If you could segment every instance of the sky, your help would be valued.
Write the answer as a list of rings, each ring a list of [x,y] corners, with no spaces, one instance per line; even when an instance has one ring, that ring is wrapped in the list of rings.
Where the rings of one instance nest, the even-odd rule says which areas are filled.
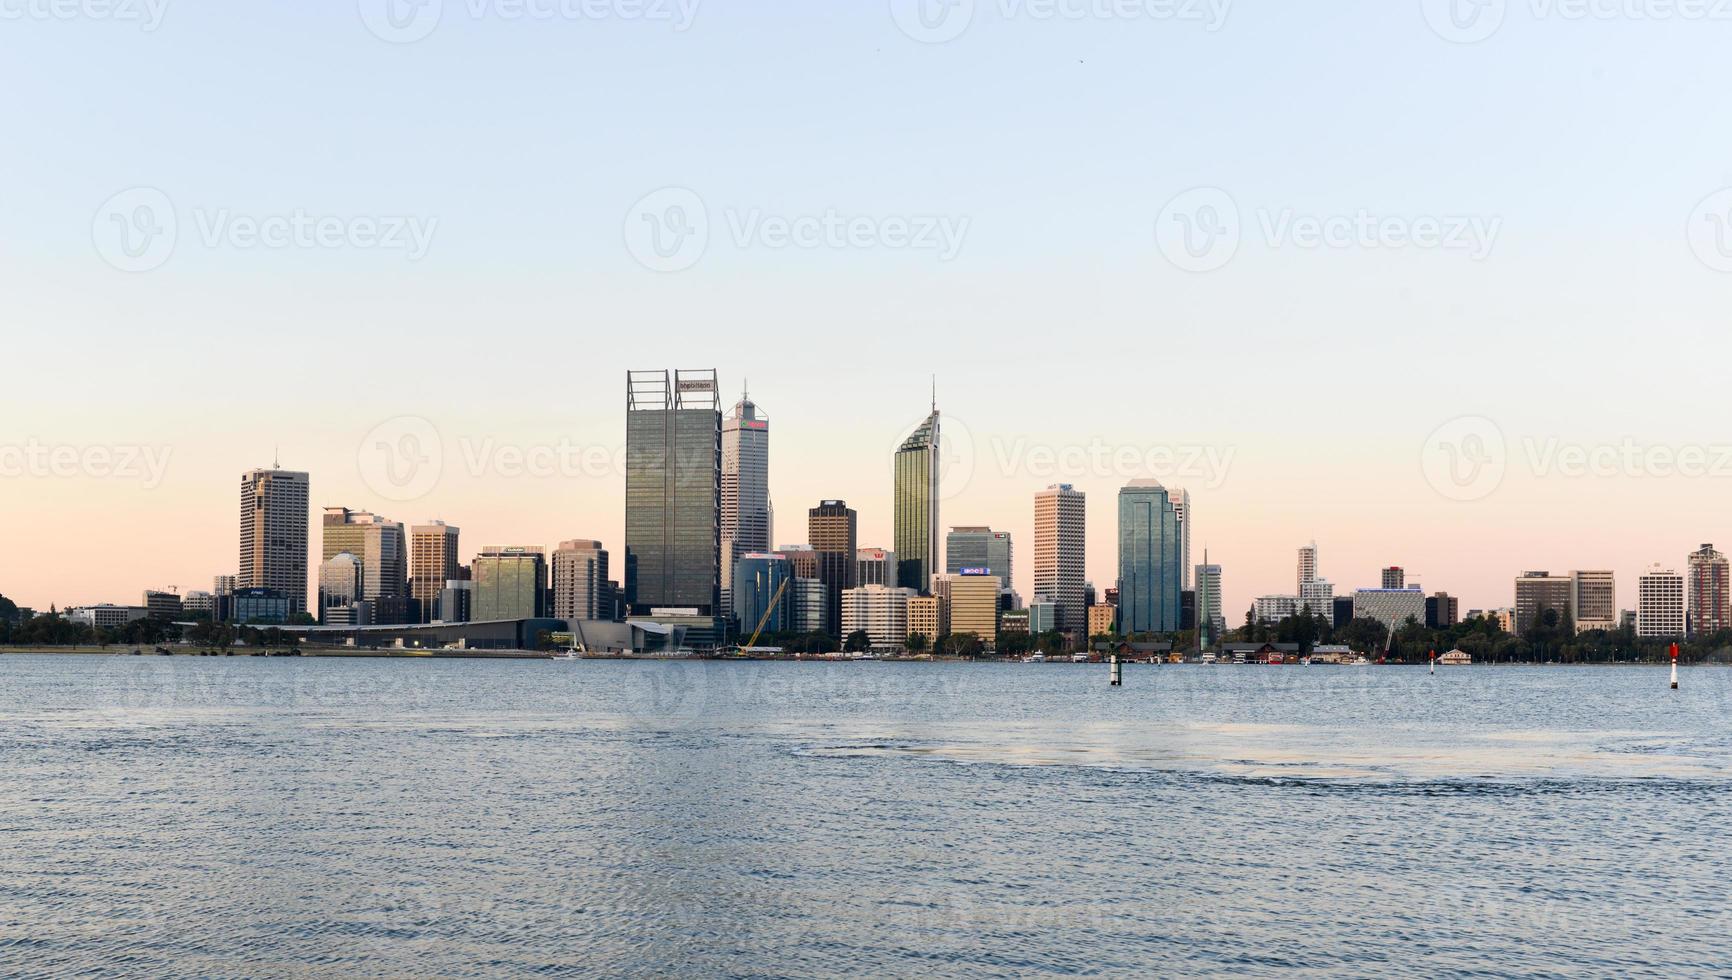
[[[137,601],[144,588],[201,589],[236,566],[240,474],[273,462],[312,473],[312,502],[460,525],[465,558],[483,546],[598,538],[622,556],[625,371],[713,367],[729,396],[747,386],[771,421],[776,544],[804,542],[806,508],[840,497],[860,511],[861,545],[891,544],[890,453],[927,411],[934,374],[948,442],[942,523],[992,525],[1016,536],[1018,590],[1030,596],[1034,492],[1063,481],[1089,494],[1088,577],[1113,584],[1116,488],[1150,476],[1192,493],[1196,560],[1221,563],[1230,621],[1258,595],[1294,591],[1295,549],[1313,539],[1337,592],[1375,584],[1387,564],[1473,608],[1507,606],[1521,570],[1615,569],[1623,608],[1650,562],[1676,567],[1703,541],[1732,545],[1732,443],[1724,394],[1727,300],[1732,297],[1732,130],[1724,126],[1732,12],[1667,0],[1237,0],[874,0],[803,4],[706,0],[380,0],[235,5],[209,0],[0,0],[0,78],[10,92],[0,150],[0,315],[8,369],[0,386],[0,592],[25,605]]]

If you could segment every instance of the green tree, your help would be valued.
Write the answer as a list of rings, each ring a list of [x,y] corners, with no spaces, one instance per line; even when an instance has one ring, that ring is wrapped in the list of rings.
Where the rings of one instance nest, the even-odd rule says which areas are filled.
[[[856,630],[847,636],[844,647],[845,652],[852,653],[860,653],[869,651],[871,647],[871,640],[869,634],[862,630]]]
[[[913,633],[908,636],[905,643],[905,647],[910,653],[918,655],[923,653],[929,649],[930,641],[926,635],[921,633]]]

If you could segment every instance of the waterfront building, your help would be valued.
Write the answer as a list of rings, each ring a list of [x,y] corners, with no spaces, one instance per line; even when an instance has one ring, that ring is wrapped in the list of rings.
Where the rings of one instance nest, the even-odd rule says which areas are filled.
[[[473,607],[474,581],[468,578],[448,580],[439,596],[435,613],[435,622],[448,623],[465,623],[470,621]]]
[[[355,555],[361,562],[365,576],[362,598],[375,603],[375,612],[379,623],[400,624],[406,620],[395,614],[408,611],[408,555],[403,524],[366,511],[353,511],[343,507],[328,507],[324,510],[322,531],[323,561],[345,552]]]
[[[792,568],[787,556],[775,553],[755,552],[741,555],[734,568],[732,598],[734,615],[738,623],[742,642],[750,638],[762,622],[764,632],[777,633],[792,629],[794,600],[792,584]]]
[[[1031,613],[1027,610],[1007,610],[999,612],[996,630],[997,636],[1026,635],[1031,634]]]
[[[893,547],[899,562],[898,586],[925,592],[930,589],[930,578],[938,571],[938,546],[941,457],[940,452],[940,416],[935,403],[928,418],[907,437],[895,455],[893,477],[894,532]]]
[[[1353,614],[1355,618],[1377,620],[1392,631],[1398,630],[1410,620],[1423,624],[1425,616],[1425,595],[1421,588],[1416,586],[1390,589],[1361,589],[1356,591],[1353,598]]]
[[[856,557],[856,570],[854,578],[856,585],[881,585],[896,587],[899,571],[895,552],[880,548],[859,548]]]
[[[147,611],[148,617],[159,621],[170,622],[180,618],[185,612],[181,597],[177,593],[162,591],[148,590],[143,593],[143,604]]]
[[[1272,624],[1297,615],[1301,605],[1299,597],[1290,595],[1270,595],[1255,598],[1253,602],[1253,617],[1256,622],[1262,624]]]
[[[1333,625],[1335,629],[1340,629],[1350,624],[1355,617],[1353,596],[1337,596],[1334,600],[1334,608]]]
[[[1332,618],[1334,595],[1334,585],[1326,579],[1314,578],[1302,585],[1298,600],[1299,610],[1308,608],[1314,617],[1324,619]]]
[[[1134,480],[1119,492],[1119,631],[1124,634],[1176,632],[1180,626],[1182,578],[1178,568],[1180,557],[1176,515],[1167,491],[1156,479]]]
[[[669,609],[695,610],[697,616],[720,616],[720,544],[721,416],[715,371],[628,371],[627,403],[625,591],[627,608],[634,617]],[[476,615],[481,616],[479,594]]]
[[[1318,547],[1314,540],[1311,544],[1298,548],[1297,577],[1297,593],[1304,596],[1306,585],[1318,579]]]
[[[460,529],[442,521],[434,520],[426,523],[412,526],[410,530],[410,594],[416,603],[419,623],[433,622],[438,596],[449,580],[459,577],[460,562],[458,553]]]
[[[842,594],[855,586],[858,516],[843,500],[826,500],[809,511],[809,538],[817,559],[817,578],[825,584],[828,604],[823,628],[833,635],[841,635]]]
[[[1174,487],[1169,489],[1169,497],[1174,508],[1175,522],[1178,538],[1181,584],[1181,591],[1193,590],[1191,552],[1192,529],[1194,524],[1191,497],[1186,489]]]
[[[1638,593],[1636,615],[1636,632],[1639,637],[1658,639],[1679,638],[1685,636],[1687,627],[1686,577],[1682,574],[1656,564],[1638,577]]]
[[[1097,604],[1089,607],[1088,618],[1088,632],[1090,637],[1113,634],[1117,608],[1106,604]]]
[[[1045,628],[1078,630],[1086,626],[1086,495],[1068,484],[1056,484],[1036,494],[1034,521],[1034,595],[1051,600],[1056,605],[1056,624]]]
[[[517,620],[543,618],[547,613],[547,566],[544,548],[537,546],[487,546],[482,549],[472,562],[473,586],[470,621]]]
[[[274,589],[285,595],[290,614],[307,611],[309,474],[272,468],[256,469],[244,474],[241,481],[239,569],[233,589]]]
[[[827,586],[817,578],[794,578],[790,591],[792,595],[791,610],[792,630],[801,633],[825,632],[825,617],[829,607]]]
[[[951,634],[973,633],[989,647],[996,643],[999,618],[999,600],[1000,587],[996,576],[984,571],[965,571],[955,575],[946,574],[935,579],[936,591],[945,604],[945,616]]]
[[[241,587],[233,594],[233,622],[242,625],[283,625],[292,613],[299,611],[292,608],[293,600],[281,590],[258,587]]]
[[[149,609],[144,606],[121,606],[105,603],[97,605],[67,608],[62,615],[70,622],[83,624],[97,630],[110,630],[123,628],[128,623],[149,618]]]
[[[1444,629],[1455,625],[1459,620],[1459,600],[1445,592],[1440,592],[1426,599],[1426,626],[1431,629]]]
[[[345,613],[338,619],[332,619],[332,610],[346,610],[365,600],[364,563],[351,552],[344,551],[324,561],[319,567],[318,622],[322,624],[353,624],[353,617]]]
[[[1728,606],[1729,596],[1728,580],[1729,570],[1728,559],[1710,544],[1704,544],[1688,557],[1687,604],[1690,621],[1689,626],[1691,635],[1708,636],[1732,628],[1732,609]]]
[[[191,590],[184,596],[182,603],[184,612],[189,615],[214,618],[216,611],[216,598],[213,593],[200,590]]]
[[[841,608],[841,635],[845,639],[860,630],[868,635],[872,652],[896,652],[902,650],[909,635],[909,600],[919,595],[913,590],[874,584],[844,590]]]
[[[1610,570],[1579,570],[1571,573],[1572,585],[1571,607],[1578,633],[1593,630],[1611,631],[1618,628],[1618,612],[1614,573]]]
[[[939,637],[949,634],[948,622],[945,616],[945,606],[941,599],[935,595],[910,597],[908,604],[908,630],[910,636],[919,635],[926,637],[930,648]]]
[[[1064,629],[1060,605],[1052,600],[1038,596],[1028,606],[1027,611],[1029,632],[1036,635]]]
[[[569,621],[612,621],[614,617],[613,601],[609,587],[609,553],[598,540],[574,539],[562,542],[553,554],[551,565],[551,617]]]
[[[723,420],[721,429],[720,518],[721,554],[721,600],[724,611],[736,608],[731,598],[732,580],[737,562],[747,553],[768,553],[773,534],[773,516],[769,494],[768,470],[769,420],[749,397],[749,392],[743,392],[740,400]],[[749,630],[751,624],[741,622],[741,630]]]
[[[1533,627],[1545,610],[1555,611],[1561,621],[1570,613],[1574,584],[1570,576],[1554,576],[1546,571],[1527,571],[1515,580],[1514,607],[1516,611],[1516,633],[1525,634]]]
[[[998,532],[989,527],[979,526],[958,526],[951,529],[946,538],[946,575],[958,575],[983,569],[990,571],[1000,581],[1002,589],[1011,589],[1013,550],[1012,536],[1007,532]]]

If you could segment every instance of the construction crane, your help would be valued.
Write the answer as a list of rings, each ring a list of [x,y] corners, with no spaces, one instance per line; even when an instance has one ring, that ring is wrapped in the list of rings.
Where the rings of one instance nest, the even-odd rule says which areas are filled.
[[[774,596],[759,621],[748,643],[743,646],[742,650],[754,648],[769,619],[778,606],[782,595],[789,583],[790,579],[784,578],[776,591]]]

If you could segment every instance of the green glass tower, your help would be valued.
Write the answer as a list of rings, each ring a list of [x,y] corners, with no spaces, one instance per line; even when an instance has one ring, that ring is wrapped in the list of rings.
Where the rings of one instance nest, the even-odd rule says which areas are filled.
[[[1167,490],[1156,480],[1136,480],[1119,491],[1119,626],[1121,633],[1172,633],[1180,630],[1182,578],[1179,530],[1176,508]]]
[[[931,577],[938,569],[940,415],[934,403],[933,412],[904,442],[894,457],[894,549],[898,557],[897,586],[929,593],[931,586]]]

